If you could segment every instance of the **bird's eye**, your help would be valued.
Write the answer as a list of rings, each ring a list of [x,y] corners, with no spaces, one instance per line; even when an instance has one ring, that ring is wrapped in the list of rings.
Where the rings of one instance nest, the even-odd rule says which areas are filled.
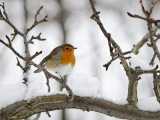
[[[64,49],[69,50],[69,48],[67,47]]]

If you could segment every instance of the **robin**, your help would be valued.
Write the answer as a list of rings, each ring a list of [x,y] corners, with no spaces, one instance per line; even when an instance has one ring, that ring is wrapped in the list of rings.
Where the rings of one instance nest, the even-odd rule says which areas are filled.
[[[62,78],[65,80],[63,84],[67,83],[66,82],[66,78],[71,72],[75,64],[75,59],[74,50],[76,49],[78,48],[76,48],[70,44],[64,44],[62,45],[61,45],[53,49],[50,54],[43,59],[40,63],[40,64],[42,67],[46,67],[47,69],[52,70]],[[36,71],[35,69],[35,73],[41,72],[42,71],[41,69],[37,69]]]
[[[62,45],[61,45],[53,49],[51,53],[43,59],[40,63],[41,66],[46,66],[46,68],[47,68],[54,71],[56,73],[60,75],[60,76],[64,76],[69,75],[73,68],[75,64],[75,60],[74,49],[78,49],[76,48],[70,44],[64,44]],[[37,73],[41,71],[42,70],[38,69],[34,72]]]

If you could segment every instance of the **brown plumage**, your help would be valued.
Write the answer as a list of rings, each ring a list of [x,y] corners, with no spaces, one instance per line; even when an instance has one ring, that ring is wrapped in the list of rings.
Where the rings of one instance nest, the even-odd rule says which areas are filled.
[[[74,49],[77,49],[70,44],[64,44],[62,45],[61,45],[53,49],[51,53],[43,59],[40,63],[40,65],[45,66],[46,66],[46,68],[50,69],[59,74],[63,76],[66,75],[68,75],[71,71],[75,64],[75,60]],[[37,69],[39,70],[34,71],[36,72],[40,72],[42,70]]]

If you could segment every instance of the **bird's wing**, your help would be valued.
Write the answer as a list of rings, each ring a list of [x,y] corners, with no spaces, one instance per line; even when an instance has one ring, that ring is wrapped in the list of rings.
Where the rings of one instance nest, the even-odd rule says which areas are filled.
[[[47,63],[45,62],[53,57],[56,59],[56,56],[59,54],[61,47],[56,47],[56,48],[52,50],[50,54],[43,59],[40,63],[42,65],[45,63]]]
[[[43,65],[46,61],[52,57],[50,53],[49,55],[44,58],[43,59],[40,63],[40,65]]]

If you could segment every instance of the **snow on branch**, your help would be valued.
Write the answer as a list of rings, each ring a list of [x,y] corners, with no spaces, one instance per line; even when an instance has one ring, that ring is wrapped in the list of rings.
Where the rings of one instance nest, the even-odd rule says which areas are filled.
[[[53,95],[51,96],[43,96],[34,98],[29,101],[20,101],[11,105],[7,106],[7,107],[0,110],[0,120],[13,120],[24,119],[34,114],[42,112],[57,110],[64,109],[69,109],[73,108],[76,109],[80,109],[84,111],[93,111],[98,112],[103,114],[120,118],[124,119],[135,120],[159,120],[160,116],[160,112],[152,112],[140,110],[137,109],[126,105],[119,105],[103,99],[94,98],[90,97],[86,97],[76,96],[75,95],[74,100],[71,101],[69,96],[63,95]]]

